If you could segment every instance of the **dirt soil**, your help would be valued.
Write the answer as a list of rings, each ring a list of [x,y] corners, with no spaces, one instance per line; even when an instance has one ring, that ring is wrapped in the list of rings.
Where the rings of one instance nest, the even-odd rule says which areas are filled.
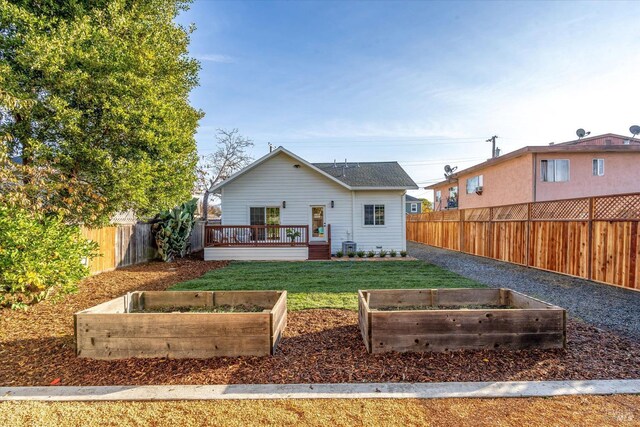
[[[265,307],[250,304],[248,305],[242,304],[238,305],[194,306],[172,306],[136,309],[129,311],[132,313],[176,313],[174,312],[183,313],[236,313],[257,312],[261,312],[265,310]]]
[[[320,309],[290,312],[288,325],[276,355],[265,357],[216,358],[204,360],[132,359],[116,361],[99,361],[75,357],[72,314],[133,290],[161,290],[175,283],[200,276],[210,269],[223,267],[225,263],[188,260],[170,264],[153,263],[123,269],[95,276],[84,281],[80,292],[56,304],[45,302],[25,312],[2,310],[0,321],[0,386],[39,385],[227,384],[232,383],[381,382],[481,381],[640,378],[640,344],[574,320],[568,321],[568,350],[488,351],[464,351],[444,353],[390,353],[370,356],[365,350],[357,324],[357,312]]]
[[[505,305],[475,304],[477,305],[440,305],[436,306],[426,305],[398,306],[385,306],[370,308],[373,311],[392,311],[415,310],[487,310],[510,309],[518,308],[513,306]]]

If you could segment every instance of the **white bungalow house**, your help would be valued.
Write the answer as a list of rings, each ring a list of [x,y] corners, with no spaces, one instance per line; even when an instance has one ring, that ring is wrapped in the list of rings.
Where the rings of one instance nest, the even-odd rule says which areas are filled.
[[[220,197],[222,213],[221,225],[206,226],[205,260],[288,260],[329,259],[331,254],[341,250],[344,242],[355,244],[358,250],[406,250],[405,207],[405,190],[419,188],[397,162],[310,163],[284,148],[279,147],[209,190]]]

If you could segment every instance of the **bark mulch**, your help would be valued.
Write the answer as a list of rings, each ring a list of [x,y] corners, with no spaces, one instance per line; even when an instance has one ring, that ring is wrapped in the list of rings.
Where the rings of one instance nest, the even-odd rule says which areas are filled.
[[[0,385],[115,385],[162,384],[285,383],[332,382],[387,382],[481,381],[640,378],[640,343],[630,341],[578,321],[570,320],[568,324],[568,350],[476,351],[440,353],[389,353],[377,355],[367,355],[357,324],[357,313],[344,310],[317,309],[289,313],[289,322],[277,354],[271,357],[218,358],[205,360],[131,359],[116,361],[100,361],[75,358],[72,313],[133,290],[159,290],[178,282],[199,276],[210,269],[222,267],[224,263],[193,261],[182,261],[174,264],[153,263],[115,271],[90,278],[83,282],[80,293],[69,297],[57,305],[46,302],[24,313],[3,311],[0,323]]]

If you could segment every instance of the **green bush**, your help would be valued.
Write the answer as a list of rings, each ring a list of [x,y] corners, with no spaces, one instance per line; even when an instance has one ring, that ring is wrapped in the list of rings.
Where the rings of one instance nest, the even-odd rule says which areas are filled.
[[[350,259],[351,258],[355,257],[356,253],[352,251],[348,251],[350,252],[347,252],[347,255]]]
[[[387,252],[388,251],[380,249],[382,250],[379,251],[379,257],[382,258],[386,257],[387,253]]]
[[[184,203],[173,209],[162,212],[155,217],[153,221],[152,230],[158,250],[158,255],[163,261],[168,262],[173,260],[177,256],[183,257],[190,252],[190,238],[195,220],[194,216],[197,206],[197,199],[192,199],[191,201]]]
[[[404,250],[400,252],[401,257],[405,257],[407,256],[407,252],[408,251]]]
[[[336,257],[340,258],[343,257],[343,252],[341,251],[337,251],[336,253]]]
[[[367,252],[367,257],[371,258],[375,257],[375,252],[372,250],[371,250]]]
[[[97,245],[82,236],[78,226],[67,225],[59,218],[35,214],[25,209],[17,208],[0,207],[0,307],[25,308],[29,305],[50,297],[59,296],[77,291],[77,282],[89,274],[89,269],[83,263],[83,259],[87,260],[97,256]]]
[[[396,257],[397,253],[395,249],[394,251],[393,248],[389,253],[390,256],[392,257]]]
[[[357,250],[357,255],[359,258],[363,258],[365,255],[365,251],[361,250],[359,250],[358,252]]]

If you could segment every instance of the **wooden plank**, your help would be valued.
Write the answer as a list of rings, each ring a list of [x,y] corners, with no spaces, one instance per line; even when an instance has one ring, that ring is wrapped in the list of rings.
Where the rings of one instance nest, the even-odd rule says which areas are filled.
[[[214,292],[208,291],[145,291],[140,293],[140,302],[144,309],[153,309],[165,307],[212,307],[214,304]]]
[[[518,308],[523,309],[560,309],[560,307],[555,306],[551,304],[545,302],[512,290],[508,290],[508,305]]]
[[[358,290],[358,321],[361,334],[364,343],[366,348],[369,353],[371,352],[370,329],[370,321],[371,315],[369,311],[369,307],[367,301],[369,294],[365,291]]]
[[[457,288],[455,289],[439,289],[435,290],[437,297],[437,304],[442,306],[453,305],[495,304],[499,303],[500,289],[484,288]]]
[[[221,336],[189,338],[179,337],[168,337],[160,338],[156,337],[114,338],[99,337],[94,339],[91,344],[83,346],[79,351],[78,357],[89,357],[99,359],[115,359],[135,357],[200,358],[205,358],[227,356],[265,356],[270,354],[270,338],[266,335],[226,337]]]
[[[77,317],[78,335],[93,337],[99,336],[140,337],[169,337],[174,336],[195,337],[203,335],[218,336],[255,335],[259,334],[270,335],[270,318],[269,313],[137,313],[103,314],[79,313]]]
[[[96,313],[125,313],[125,305],[124,296],[123,296],[105,302],[98,305],[85,310],[83,310],[75,314]]]
[[[372,340],[372,353],[380,353],[392,351],[407,352],[424,352],[428,351],[439,352],[454,350],[495,349],[507,349],[511,350],[533,348],[549,349],[556,348],[563,348],[564,336],[562,332],[544,333],[504,334],[467,334],[453,335],[445,334],[397,335],[376,336]]]
[[[242,304],[249,305],[255,305],[265,307],[272,307],[277,302],[281,295],[278,291],[215,291],[214,294],[215,305],[238,305]]]
[[[461,334],[520,333],[535,333],[557,331],[563,331],[563,310],[517,310],[503,309],[501,310],[448,310],[373,312],[371,317],[372,327],[372,340],[377,340],[380,335],[405,335],[438,334],[456,335]]]

